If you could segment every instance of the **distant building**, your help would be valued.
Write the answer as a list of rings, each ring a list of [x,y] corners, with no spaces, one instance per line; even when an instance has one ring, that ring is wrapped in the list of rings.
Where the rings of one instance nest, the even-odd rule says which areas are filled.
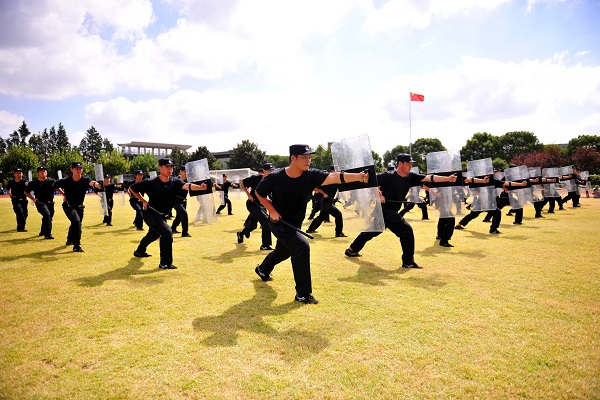
[[[233,150],[227,150],[229,151],[215,152],[211,152],[211,153],[217,160],[221,162],[222,168],[223,169],[228,169],[228,164],[230,159],[233,154]]]
[[[129,160],[138,155],[148,154],[148,153],[153,155],[157,158],[168,156],[173,150],[179,150],[186,153],[192,147],[191,145],[175,144],[131,141],[130,143],[118,144],[121,153]]]

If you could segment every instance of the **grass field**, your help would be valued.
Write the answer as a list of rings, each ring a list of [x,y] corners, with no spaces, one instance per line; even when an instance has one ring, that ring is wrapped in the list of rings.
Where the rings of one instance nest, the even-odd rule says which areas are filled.
[[[430,221],[421,221],[417,207],[406,216],[416,233],[416,261],[425,267],[421,270],[402,270],[398,239],[388,231],[368,243],[361,258],[347,258],[342,253],[357,234],[348,215],[346,238],[334,238],[334,224],[323,224],[311,245],[313,288],[319,305],[303,305],[293,301],[294,284],[289,260],[275,267],[273,283],[260,282],[253,269],[267,253],[259,250],[259,230],[239,245],[235,237],[247,215],[242,199],[233,199],[234,216],[220,216],[217,224],[190,227],[191,238],[174,237],[175,270],[158,270],[158,241],[147,249],[152,258],[138,259],[131,255],[143,234],[133,229],[133,210],[115,195],[114,226],[106,227],[98,210],[97,198],[88,195],[82,242],[84,253],[73,253],[65,244],[68,222],[58,204],[53,231],[54,242],[37,237],[41,219],[34,207],[29,206],[28,233],[18,233],[9,198],[0,198],[0,304],[0,399],[395,399],[399,398],[506,399],[600,399],[600,277],[598,256],[600,199],[581,198],[582,208],[567,208],[541,220],[533,219],[533,208],[525,208],[524,226],[512,226],[512,218],[503,216],[502,235],[492,237],[481,217],[454,234],[452,250],[440,247],[435,240],[437,213],[431,210]]]

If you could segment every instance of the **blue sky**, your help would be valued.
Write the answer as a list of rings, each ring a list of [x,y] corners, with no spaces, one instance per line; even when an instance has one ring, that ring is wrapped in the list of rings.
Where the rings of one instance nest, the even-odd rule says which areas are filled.
[[[0,1],[0,135],[5,138],[25,120],[32,133],[63,123],[72,143],[77,146],[90,125],[115,144],[138,140],[206,146],[212,151],[226,151],[247,138],[269,154],[286,154],[289,144],[304,143],[314,146],[368,133],[372,148],[379,153],[420,138],[439,138],[448,149],[458,150],[476,131],[498,135],[521,129],[535,133],[543,143],[565,143],[581,134],[600,135],[600,5],[600,1],[538,0],[521,1],[499,0],[319,0],[286,1],[280,0],[106,0],[100,1],[32,0]],[[426,101],[410,103],[411,123],[409,128],[409,91],[424,95]]]

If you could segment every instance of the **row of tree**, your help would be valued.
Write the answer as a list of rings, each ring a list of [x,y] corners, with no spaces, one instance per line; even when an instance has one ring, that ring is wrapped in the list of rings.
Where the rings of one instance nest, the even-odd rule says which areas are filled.
[[[48,169],[49,175],[56,177],[58,169],[67,174],[72,161],[84,161],[84,174],[92,176],[94,172],[94,164],[102,163],[105,172],[114,176],[131,173],[138,168],[147,173],[157,169],[156,157],[151,154],[141,154],[128,161],[108,139],[103,138],[93,126],[89,128],[78,146],[71,145],[64,127],[60,122],[58,128],[52,127],[36,134],[31,134],[24,120],[22,125],[6,139],[0,137],[0,171],[4,171],[4,177],[10,177],[12,170],[18,166],[25,170],[33,170],[40,165],[45,165]],[[487,133],[475,133],[461,149],[461,156],[463,161],[492,158],[494,166],[501,169],[507,168],[510,163],[538,166],[543,168],[575,164],[595,174],[600,173],[600,136],[584,135],[570,140],[566,147],[542,144],[532,132],[516,131],[497,136]],[[408,153],[411,149],[413,158],[420,171],[426,171],[426,157],[428,153],[447,150],[439,139],[431,138],[423,138],[415,141],[412,146],[398,145],[385,152],[382,157],[373,150],[372,154],[376,170],[381,171],[394,164],[397,153]],[[276,167],[286,167],[289,162],[288,155],[268,155],[255,143],[245,140],[235,146],[228,164],[228,168],[247,168],[258,169],[266,160],[274,163]],[[204,145],[189,154],[176,149],[169,155],[176,165],[183,165],[187,162],[207,158],[210,169],[222,169],[222,165]],[[327,169],[333,162],[331,150],[319,143],[312,158],[312,168]]]

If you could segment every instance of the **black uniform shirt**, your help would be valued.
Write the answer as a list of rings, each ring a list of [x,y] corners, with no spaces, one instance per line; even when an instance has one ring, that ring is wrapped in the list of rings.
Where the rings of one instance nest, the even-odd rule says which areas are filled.
[[[223,191],[225,196],[228,196],[228,191],[230,186],[231,188],[232,184],[231,181],[227,181],[219,185],[222,188],[219,190]]]
[[[313,190],[324,182],[329,174],[327,172],[316,169],[310,169],[304,172],[298,178],[292,178],[287,175],[285,167],[271,173],[267,176],[263,178],[256,188],[256,193],[265,199],[270,193],[272,196],[272,202],[274,207],[281,216],[283,220],[300,228],[306,214],[307,203]]]
[[[166,182],[161,181],[159,177],[138,182],[131,185],[131,189],[139,193],[143,192],[149,196],[149,206],[164,214],[169,214],[175,204],[176,197],[180,189],[185,185],[184,181],[176,177],[170,176],[168,181]]]
[[[336,184],[332,184],[330,185],[326,185],[318,188],[321,190],[326,194],[327,194],[328,198],[326,200],[333,202],[333,200],[340,185]]]
[[[104,185],[102,190],[96,189],[93,190],[97,193],[102,192],[104,192],[106,197],[107,201],[112,201],[113,199],[114,192],[116,187],[115,184],[111,183],[107,185]]]
[[[182,202],[186,201],[189,191],[182,188],[182,189],[179,190],[177,194],[177,201]],[[182,182],[186,183],[188,182],[187,178]]]
[[[134,180],[126,182],[123,185],[124,191],[127,191],[132,184],[138,183]],[[137,198],[128,192],[127,192],[129,195],[131,199],[133,199],[137,200]],[[140,195],[144,195],[146,193],[142,190],[143,191],[138,191],[136,190]],[[146,179],[142,179],[143,182]]]
[[[394,202],[385,202],[382,206],[395,212],[399,211],[402,205],[401,201],[404,201],[411,187],[420,185],[422,180],[427,175],[417,174],[413,172],[408,172],[406,176],[402,177],[395,171],[387,171],[377,175],[377,182],[383,195],[386,200],[394,200]]]
[[[90,177],[82,176],[79,181],[74,181],[71,176],[54,182],[54,188],[62,188],[65,193],[66,200],[70,207],[77,207],[83,205],[85,197],[87,191],[90,187],[90,183],[93,181]]]
[[[7,186],[7,190],[10,190],[11,196],[19,200],[26,200],[26,196],[25,196],[24,192],[26,188],[26,184],[27,180],[23,179],[21,181],[17,182],[13,179],[8,182]]]
[[[256,198],[256,188],[263,178],[263,176],[261,175],[253,175],[251,176],[246,178],[242,180],[244,187],[249,188],[250,188],[250,195],[256,199],[257,202],[259,200],[257,199]]]
[[[53,201],[54,197],[54,187],[55,179],[48,178],[42,181],[37,179],[30,181],[25,191],[29,193],[34,192],[35,198],[39,201],[43,203],[49,203]]]

